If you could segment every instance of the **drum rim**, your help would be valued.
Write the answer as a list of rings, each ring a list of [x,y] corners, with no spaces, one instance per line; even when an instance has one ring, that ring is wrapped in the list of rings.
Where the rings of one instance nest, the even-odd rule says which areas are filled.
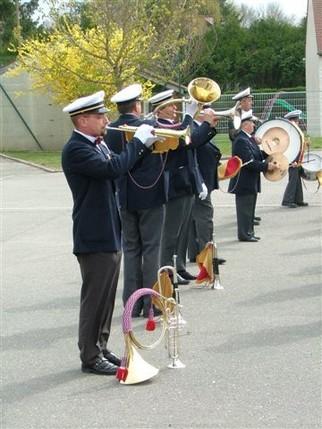
[[[269,122],[271,122],[275,121],[284,123],[288,125],[291,130],[295,130],[299,138],[299,146],[297,154],[291,158],[288,154],[289,149],[291,148],[291,143],[288,147],[283,154],[288,158],[289,162],[290,163],[291,163],[297,160],[301,152],[302,147],[304,142],[304,136],[302,131],[297,125],[286,119],[282,118],[276,118],[272,119],[269,119],[265,121],[259,126],[255,132],[255,137],[261,137],[258,133],[258,132],[263,126]]]
[[[302,164],[302,165],[301,165],[304,171],[308,173],[315,174],[322,170],[322,156],[319,155],[311,152],[305,152],[303,156]],[[318,169],[316,170],[312,170],[306,167],[308,166],[304,165],[303,166],[304,163],[303,162],[309,154],[310,156],[315,157],[316,157],[317,161],[321,162],[320,163],[320,165]]]

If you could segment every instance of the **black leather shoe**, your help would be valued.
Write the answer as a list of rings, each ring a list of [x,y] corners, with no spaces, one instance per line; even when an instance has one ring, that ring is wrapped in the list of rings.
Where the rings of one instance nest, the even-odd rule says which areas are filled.
[[[261,222],[259,221],[261,221],[261,217],[257,216],[254,216],[254,220]]]
[[[285,204],[283,204],[281,205],[289,208],[296,208],[299,206],[295,203],[289,203]]]
[[[261,238],[261,237],[253,235],[252,237],[256,239],[256,240],[260,240]]]
[[[91,366],[83,364],[81,368],[83,372],[88,373],[92,373],[100,375],[115,375],[118,367],[106,359],[101,357],[97,357],[95,363]]]
[[[114,354],[114,353],[109,350],[103,350],[103,355],[105,359],[106,359],[113,364],[117,366],[120,366],[121,364],[121,359]]]
[[[253,224],[257,226],[260,225],[260,222],[256,220],[255,221],[254,219]]]
[[[189,284],[189,280],[187,280],[182,277],[177,273],[177,281],[178,285],[187,285]],[[172,282],[173,280],[173,276],[171,271],[169,274],[169,276],[171,280]]]
[[[226,260],[221,258],[217,258],[218,264],[221,265],[225,263],[226,261]]]
[[[185,270],[181,270],[176,274],[179,274],[183,279],[188,280],[195,280],[196,278],[197,277],[191,274]]]
[[[258,242],[258,240],[253,236],[251,236],[251,237],[243,239],[239,239],[239,241],[246,242]]]
[[[308,203],[304,202],[300,202],[296,203],[296,204],[301,207],[305,207],[309,205]]]
[[[185,285],[189,284],[189,280],[187,280],[182,277],[177,273],[177,281],[179,285]]]

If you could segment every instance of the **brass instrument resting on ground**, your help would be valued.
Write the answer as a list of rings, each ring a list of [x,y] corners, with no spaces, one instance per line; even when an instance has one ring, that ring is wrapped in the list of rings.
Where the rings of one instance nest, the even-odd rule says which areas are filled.
[[[219,268],[217,246],[214,240],[207,243],[203,250],[198,254],[196,260],[200,270],[196,279],[196,283],[201,285],[201,287],[206,287],[210,289],[219,290],[225,289],[220,283]]]
[[[159,370],[144,360],[140,355],[137,349],[150,350],[154,348],[161,343],[165,335],[167,335],[167,343],[168,353],[170,360],[169,368],[184,368],[185,366],[180,360],[178,354],[178,339],[180,326],[179,321],[179,308],[177,292],[176,292],[176,299],[171,296],[165,297],[155,289],[162,290],[161,282],[159,288],[159,284],[154,289],[144,288],[137,290],[131,295],[126,303],[123,314],[122,323],[125,342],[125,352],[116,376],[121,384],[135,384],[143,382],[153,377],[158,374]],[[162,316],[160,320],[161,326],[161,332],[159,338],[155,340],[151,345],[144,344],[137,339],[133,331],[132,324],[132,314],[134,306],[138,299],[145,295],[152,295],[154,306],[161,310]],[[147,322],[147,330],[155,330],[150,326],[155,324],[152,314],[152,319],[149,318]],[[175,269],[169,266],[160,268],[158,275],[159,282],[161,272],[167,270],[167,271]],[[174,293],[170,286],[169,292],[164,292],[168,295]],[[153,312],[151,306],[151,313]]]
[[[174,266],[165,266],[161,267],[158,271],[158,279],[157,283],[153,287],[153,289],[160,293],[163,297],[168,298],[173,297],[179,308],[178,317],[178,322],[179,326],[183,326],[187,323],[182,316],[180,309],[181,308],[180,301],[180,296],[178,284],[177,273],[177,255],[173,255]],[[169,276],[168,272],[172,272],[172,282]],[[157,305],[152,298],[152,303],[158,307]],[[174,310],[172,306],[171,311]]]

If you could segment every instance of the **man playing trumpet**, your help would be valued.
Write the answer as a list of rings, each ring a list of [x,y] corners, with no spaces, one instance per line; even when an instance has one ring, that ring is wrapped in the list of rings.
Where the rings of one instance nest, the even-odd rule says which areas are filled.
[[[190,218],[195,193],[200,196],[206,198],[208,191],[200,172],[196,157],[195,148],[205,143],[211,139],[215,133],[214,127],[216,122],[214,111],[204,111],[203,122],[201,126],[192,130],[189,143],[182,141],[178,149],[174,151],[169,151],[165,171],[169,181],[168,194],[168,200],[165,205],[165,216],[162,231],[160,262],[161,266],[172,264],[174,254],[178,255],[177,262],[177,269],[179,276],[179,283],[184,284],[196,278],[186,271],[186,260],[188,244]],[[198,102],[192,101],[187,103],[185,115],[182,123],[175,123],[176,115],[176,107],[169,108],[169,102],[165,107],[157,109],[157,122],[160,127],[165,126],[176,127],[176,129],[183,129],[187,127],[191,127],[193,119],[199,108]],[[149,100],[153,107],[157,104],[164,101],[164,96],[171,99],[172,94],[167,91],[153,97]]]
[[[124,306],[132,293],[141,288],[151,288],[156,281],[159,267],[159,253],[161,237],[161,229],[163,221],[163,205],[166,200],[166,186],[164,176],[164,162],[163,155],[150,153],[117,181],[117,188],[123,234],[124,271],[123,302]],[[134,84],[123,89],[112,97],[111,101],[115,103],[120,114],[118,119],[111,124],[111,128],[117,128],[122,125],[137,126],[147,122],[152,125],[154,122],[140,119],[141,111],[141,100],[142,88],[140,84]],[[121,153],[125,151],[128,144],[125,133],[117,130],[107,129],[106,140],[108,146],[117,153]],[[143,311],[143,317],[148,317],[151,304],[151,298],[148,294],[136,302],[132,317],[139,317]]]

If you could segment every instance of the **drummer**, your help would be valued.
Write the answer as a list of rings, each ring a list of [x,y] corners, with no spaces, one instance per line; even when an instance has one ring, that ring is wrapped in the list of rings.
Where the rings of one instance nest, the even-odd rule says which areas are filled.
[[[239,176],[234,177],[230,180],[228,192],[235,194],[235,198],[237,221],[237,226],[238,240],[245,242],[258,242],[260,238],[254,234],[254,217],[257,195],[261,190],[260,172],[274,171],[278,167],[267,158],[263,159],[264,155],[254,140],[252,136],[255,126],[255,122],[257,118],[253,117],[251,112],[245,112],[241,118],[241,130],[237,135],[233,143],[233,156],[238,156],[245,165],[240,171]]]
[[[301,170],[302,168],[298,161],[295,161],[290,164],[288,172],[289,172],[289,179],[284,193],[282,202],[282,206],[289,208],[305,207],[309,204],[303,200],[303,192],[301,178]],[[284,117],[292,123],[299,127],[300,117],[303,111],[299,110],[295,110],[287,113]]]

